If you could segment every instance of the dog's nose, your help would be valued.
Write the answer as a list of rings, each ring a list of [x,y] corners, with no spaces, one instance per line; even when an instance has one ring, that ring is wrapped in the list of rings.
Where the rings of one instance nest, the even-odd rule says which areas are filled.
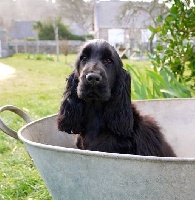
[[[89,73],[86,75],[86,79],[88,83],[94,85],[95,84],[99,84],[102,79],[102,76],[96,73]]]

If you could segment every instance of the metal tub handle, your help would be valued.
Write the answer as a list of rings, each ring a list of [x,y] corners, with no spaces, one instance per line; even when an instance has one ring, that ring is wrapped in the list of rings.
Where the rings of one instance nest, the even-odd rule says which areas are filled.
[[[0,113],[4,111],[10,111],[15,113],[21,117],[22,118],[23,118],[26,123],[30,123],[32,121],[30,117],[22,110],[12,105],[6,105],[2,107],[0,107]],[[16,139],[18,139],[18,137],[17,132],[8,127],[1,119],[0,117],[0,129],[7,134],[12,137]]]

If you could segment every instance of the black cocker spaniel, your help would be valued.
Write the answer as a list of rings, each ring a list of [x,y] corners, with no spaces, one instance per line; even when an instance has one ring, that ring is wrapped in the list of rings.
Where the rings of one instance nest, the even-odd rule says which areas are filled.
[[[60,131],[64,131],[70,134],[78,134],[77,141],[78,148],[87,150],[109,152],[113,153],[130,154],[149,156],[174,157],[175,154],[169,144],[166,142],[164,137],[155,121],[151,118],[147,116],[141,116],[131,101],[130,95],[131,81],[130,74],[124,70],[122,62],[116,50],[107,42],[103,40],[92,40],[84,45],[78,57],[75,70],[73,72],[69,77],[63,99],[58,116],[58,128]]]

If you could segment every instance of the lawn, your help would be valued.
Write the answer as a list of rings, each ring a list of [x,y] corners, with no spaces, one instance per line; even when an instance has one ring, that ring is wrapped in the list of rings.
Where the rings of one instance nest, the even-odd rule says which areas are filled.
[[[17,106],[27,112],[33,120],[35,120],[58,112],[59,107],[65,85],[65,78],[70,74],[73,69],[74,62],[76,55],[69,55],[67,59],[68,64],[65,64],[65,59],[62,55],[60,58],[60,62],[56,62],[39,58],[34,59],[30,56],[20,54],[12,57],[0,60],[3,63],[15,68],[16,72],[14,76],[5,80],[0,80],[0,106],[9,104]],[[41,178],[32,161],[29,157],[22,143],[6,135],[0,130],[0,200],[47,200],[52,199],[49,194],[46,187]],[[19,117],[9,112],[2,112],[0,115],[4,122],[14,129],[17,130],[25,124]],[[130,64],[138,68],[143,69],[150,66],[150,61],[138,62],[131,62],[127,60],[123,60],[124,64]]]

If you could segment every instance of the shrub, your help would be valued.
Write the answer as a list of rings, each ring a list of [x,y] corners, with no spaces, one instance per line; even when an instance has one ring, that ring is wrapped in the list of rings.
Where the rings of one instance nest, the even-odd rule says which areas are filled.
[[[26,38],[27,41],[36,41],[36,38],[30,37]]]
[[[54,59],[52,55],[48,54],[47,55],[43,54],[26,54],[25,58],[28,60],[35,60],[40,61],[41,60],[54,61]]]
[[[46,55],[46,60],[50,61],[54,61],[54,57],[49,54]]]
[[[155,51],[153,55],[149,55],[153,65],[160,70],[165,70],[165,68],[170,69],[175,76],[179,82],[188,82],[192,89],[195,89],[195,41],[193,40],[195,36],[195,6],[190,6],[186,3],[182,2],[182,0],[173,0],[173,4],[168,13],[165,17],[159,16],[157,20],[160,24],[159,26],[155,28],[151,26],[149,28],[153,35],[151,36],[157,35],[159,39],[158,44]]]
[[[43,60],[43,55],[41,54],[36,54],[34,57],[35,60]]]
[[[42,40],[55,40],[55,34],[53,24],[51,22],[47,23],[43,23],[39,21],[35,24],[34,29],[37,30],[39,39]],[[84,41],[85,39],[85,37],[83,36],[72,34],[68,29],[68,27],[63,24],[59,21],[57,22],[58,30],[59,40],[80,40]]]

